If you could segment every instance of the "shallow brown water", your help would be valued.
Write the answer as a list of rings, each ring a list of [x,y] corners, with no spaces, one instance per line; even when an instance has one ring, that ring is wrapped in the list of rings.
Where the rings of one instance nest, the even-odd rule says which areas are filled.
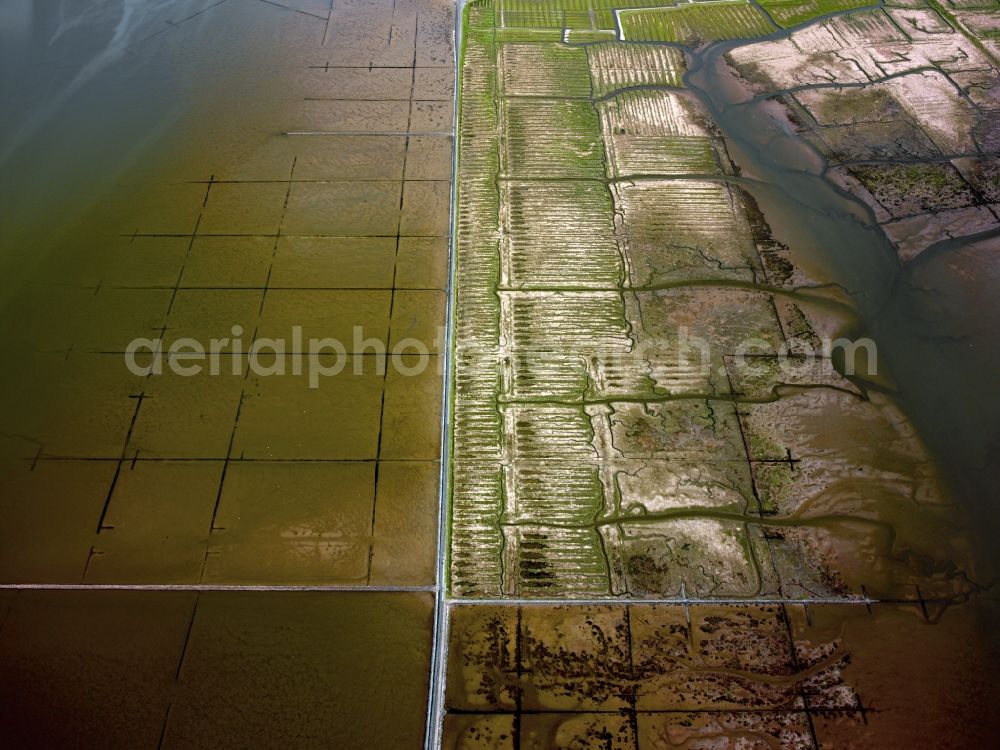
[[[0,745],[23,747],[419,747],[423,741],[433,638],[439,504],[441,367],[434,339],[444,318],[452,141],[453,60],[451,3],[218,0],[19,3],[0,8],[4,108],[0,154],[0,344],[7,356],[0,380],[0,510],[0,673],[4,674]],[[135,338],[208,340],[227,337],[242,340],[242,360],[228,347],[217,373],[144,372],[150,352],[138,355],[139,374],[129,370],[124,352]],[[306,343],[327,336],[346,342],[343,359],[331,348],[315,361],[327,371],[341,358],[342,374],[312,377]],[[418,375],[403,375],[419,357],[411,350],[395,368],[386,351],[408,338],[425,342],[430,352]],[[255,339],[289,339],[282,353],[267,351],[252,369],[245,354]]]

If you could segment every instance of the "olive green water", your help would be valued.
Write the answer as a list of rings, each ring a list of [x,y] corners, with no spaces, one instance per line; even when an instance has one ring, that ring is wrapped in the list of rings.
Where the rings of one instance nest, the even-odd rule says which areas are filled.
[[[0,310],[0,515],[0,702],[0,745],[12,747],[419,747],[423,743],[434,625],[440,441],[441,375],[433,345],[445,304],[453,80],[453,5],[449,2],[330,2],[326,0],[177,0],[34,3],[0,3]],[[286,376],[256,374],[227,354],[218,375],[134,374],[123,353],[134,337],[230,338],[241,327],[244,351],[257,336],[291,341],[268,365],[287,364]],[[292,325],[307,337],[338,337],[349,351],[344,373],[311,387],[307,372],[294,373]],[[412,377],[386,366],[384,355],[352,349],[352,326],[383,346],[414,336],[432,348],[429,365]]]

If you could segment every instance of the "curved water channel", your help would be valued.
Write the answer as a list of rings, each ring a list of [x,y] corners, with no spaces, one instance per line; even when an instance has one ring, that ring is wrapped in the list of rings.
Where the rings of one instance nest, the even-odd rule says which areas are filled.
[[[808,269],[815,279],[845,288],[857,309],[858,319],[845,334],[851,338],[870,337],[878,346],[879,381],[887,384],[920,431],[953,492],[970,515],[971,534],[976,534],[985,553],[1000,527],[1000,515],[995,512],[992,480],[998,465],[997,423],[1000,418],[1000,402],[996,390],[1000,351],[989,329],[1000,307],[989,292],[1000,272],[976,246],[985,242],[996,251],[996,231],[939,241],[909,263],[902,264],[868,206],[833,183],[826,174],[827,163],[821,154],[786,122],[773,96],[754,96],[724,59],[729,51],[761,40],[739,40],[711,44],[696,50],[685,49],[690,66],[684,81],[708,109],[744,179],[739,184],[757,200],[775,238],[791,248],[795,264]],[[768,39],[786,38],[791,32],[781,32]]]

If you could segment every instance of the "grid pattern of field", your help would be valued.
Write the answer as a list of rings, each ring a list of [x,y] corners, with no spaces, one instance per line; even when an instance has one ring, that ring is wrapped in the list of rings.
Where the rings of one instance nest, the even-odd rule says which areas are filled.
[[[536,28],[586,30],[614,30],[616,26],[614,16],[616,9],[623,7],[623,3],[612,0],[498,0],[498,25],[507,28]],[[627,7],[641,8],[666,6],[676,4],[671,0],[634,0],[627,3]]]
[[[635,44],[608,43],[595,45],[588,48],[591,64],[594,95],[603,96],[628,86],[680,86],[684,67],[683,55],[674,48]]]
[[[339,0],[115,2],[66,5],[0,2],[0,34],[4,60],[0,242],[0,346],[5,356],[0,385],[0,748],[417,748],[425,735],[435,623],[443,371],[436,352],[423,374],[403,377],[378,347],[411,336],[429,342],[446,319],[453,133],[455,3],[451,0]],[[336,338],[351,353],[338,374],[310,384],[306,352],[312,336]],[[161,369],[147,351],[129,368],[128,342],[208,351],[222,339],[214,365],[164,356]],[[367,351],[353,348],[351,330],[364,331]]]
[[[620,11],[618,17],[620,22],[622,38],[631,41],[677,42],[687,44],[696,44],[716,40],[752,38],[769,34],[775,29],[767,17],[755,6],[741,0],[737,2],[717,2],[701,4],[686,4],[675,7]]]
[[[824,15],[867,6],[875,6],[879,3],[869,0],[766,0],[760,4],[776,23],[783,28],[789,28]]]
[[[735,355],[748,337],[778,350],[792,334],[815,336],[791,289],[774,291],[787,280],[761,261],[761,250],[774,244],[745,193],[701,103],[681,86],[682,60],[671,47],[615,42],[583,46],[551,41],[507,41],[496,36],[497,6],[479,1],[469,6],[462,69],[457,205],[453,432],[449,584],[451,596],[478,598],[586,597],[782,599],[789,596],[855,599],[877,591],[880,596],[947,595],[958,581],[932,583],[906,571],[887,549],[864,569],[833,564],[822,550],[836,548],[841,559],[853,559],[888,526],[907,539],[909,524],[936,514],[939,491],[924,467],[928,458],[891,402],[864,393],[836,373],[827,359],[789,375],[770,359],[762,371],[744,367]],[[862,492],[866,500],[843,519],[826,517],[825,498]],[[928,499],[908,518],[891,510],[913,495]],[[691,335],[708,343],[707,356],[685,344]],[[863,481],[845,468],[864,465]],[[880,521],[863,520],[877,506]],[[715,9],[745,10],[747,6],[728,4]]]
[[[899,48],[882,57],[869,49],[938,34],[932,18],[907,9],[902,28],[885,13],[846,15],[807,26],[787,39],[777,28],[856,6],[848,1],[767,3],[772,15],[744,3],[615,8],[600,2],[481,2],[468,7],[461,82],[454,305],[453,415],[445,672],[440,711],[443,746],[469,748],[605,747],[638,750],[667,747],[778,747],[811,750],[866,741],[876,747],[912,746],[914,686],[935,680],[886,656],[892,643],[952,663],[951,639],[964,639],[976,611],[963,608],[939,642],[923,627],[977,592],[971,557],[929,454],[894,401],[838,374],[829,358],[741,357],[749,339],[771,351],[810,341],[852,319],[851,303],[835,294],[822,314],[814,305],[819,290],[773,235],[702,103],[685,85],[685,60],[676,45],[774,34],[779,41],[734,50],[783,71],[783,57],[803,56],[809,75],[850,75],[858,88],[812,85],[794,91],[799,123],[815,121],[815,137],[847,152],[886,134],[896,149],[974,149],[972,109],[955,84],[964,79],[968,97],[987,98],[987,78],[967,70],[951,80],[927,70],[892,77],[879,87],[861,83],[880,66],[904,65]],[[993,161],[969,157],[954,164],[855,164],[850,171],[901,217],[936,201],[954,207],[950,227],[988,226],[975,202],[998,173]],[[892,686],[879,694],[859,695],[861,683]],[[858,54],[835,62],[842,46]]]

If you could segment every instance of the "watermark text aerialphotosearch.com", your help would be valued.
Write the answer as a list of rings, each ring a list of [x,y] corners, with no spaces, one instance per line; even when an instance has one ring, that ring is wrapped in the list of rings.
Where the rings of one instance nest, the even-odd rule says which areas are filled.
[[[433,364],[439,367],[441,358],[432,355],[444,351],[446,330],[440,326],[432,342],[406,337],[388,346],[383,337],[367,337],[362,326],[354,326],[349,343],[334,337],[305,337],[301,326],[291,326],[289,338],[243,338],[243,327],[234,324],[230,336],[202,341],[192,338],[177,338],[165,347],[163,338],[135,338],[125,349],[125,362],[129,371],[138,377],[154,377],[169,372],[179,376],[254,374],[263,377],[307,374],[310,389],[319,387],[323,379],[345,374],[361,375],[372,370],[365,367],[365,359],[372,357],[375,374],[384,375],[388,366],[402,376],[418,376]],[[763,338],[746,338],[730,352],[717,352],[710,341],[692,334],[682,325],[671,339],[638,342],[631,347],[603,349],[598,345],[578,353],[577,359],[597,368],[650,367],[654,363],[678,362],[688,367],[700,360],[703,375],[719,365],[715,355],[728,355],[742,372],[752,374],[765,371],[753,359],[766,358],[792,373],[799,372],[818,359],[837,358],[843,374],[869,377],[877,374],[877,349],[872,339],[822,338],[818,346],[804,339],[790,339],[777,347]],[[555,354],[547,348],[506,348],[472,349],[457,341],[454,348],[465,358],[477,356],[502,361],[516,358],[520,366],[529,365],[534,358],[549,360]],[[562,351],[557,355],[573,362],[574,357]]]

